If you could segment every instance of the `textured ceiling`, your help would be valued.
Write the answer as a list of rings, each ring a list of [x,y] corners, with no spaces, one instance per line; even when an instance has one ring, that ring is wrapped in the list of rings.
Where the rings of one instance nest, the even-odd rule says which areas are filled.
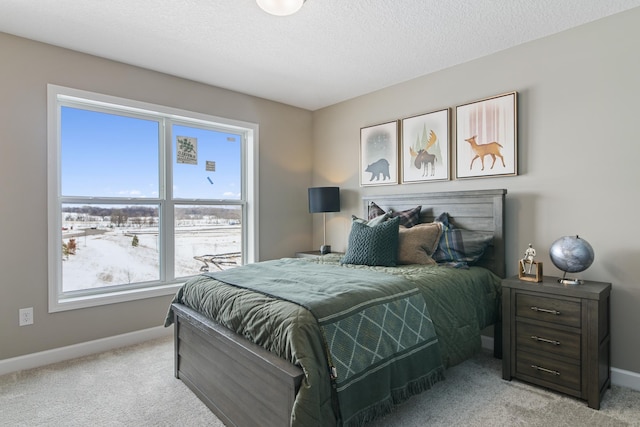
[[[640,0],[309,0],[297,14],[287,17],[275,17],[262,12],[252,0],[0,0],[0,31],[225,88],[312,110],[320,108],[586,23],[640,5]],[[11,63],[4,56],[4,66]]]

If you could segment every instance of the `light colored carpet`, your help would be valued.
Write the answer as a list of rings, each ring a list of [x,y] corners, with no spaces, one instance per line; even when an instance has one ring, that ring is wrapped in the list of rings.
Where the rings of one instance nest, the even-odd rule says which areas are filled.
[[[58,427],[127,426],[224,426],[195,395],[179,380],[173,376],[173,340],[169,337],[39,368],[0,376],[0,426],[54,426]]]
[[[515,380],[509,381],[502,380],[501,361],[492,357],[489,353],[483,353],[446,371],[444,381],[436,384],[428,391],[412,398],[397,407],[396,411],[375,423],[371,426],[515,426],[555,427],[564,426],[591,426],[596,427],[640,426],[640,392],[626,388],[614,386],[604,394],[600,410],[593,410],[583,401]]]
[[[0,426],[207,426],[222,427],[221,423],[182,382],[173,377],[173,344],[170,338],[162,338],[137,345],[0,377]],[[430,390],[405,402],[389,415],[370,425],[375,426],[631,426],[640,426],[640,392],[615,386],[606,393],[600,412],[588,408],[585,402],[516,381],[507,382],[501,379],[501,362],[484,353],[447,371],[446,380],[437,384]]]

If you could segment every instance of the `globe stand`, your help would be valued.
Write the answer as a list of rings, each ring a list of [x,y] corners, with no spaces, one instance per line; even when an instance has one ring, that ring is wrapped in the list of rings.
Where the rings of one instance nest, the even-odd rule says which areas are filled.
[[[563,277],[558,279],[558,282],[565,285],[580,285],[584,283],[584,281],[580,279],[576,278],[566,278],[566,276],[567,272],[565,271],[563,275]]]

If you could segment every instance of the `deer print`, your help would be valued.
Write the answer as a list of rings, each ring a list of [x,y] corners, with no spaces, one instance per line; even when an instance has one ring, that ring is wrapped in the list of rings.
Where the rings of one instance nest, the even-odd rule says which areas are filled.
[[[503,146],[497,142],[492,142],[485,144],[477,144],[476,139],[477,135],[473,135],[475,136],[464,140],[471,144],[471,147],[475,154],[475,157],[471,160],[470,169],[472,169],[474,161],[479,158],[480,158],[482,166],[480,170],[484,170],[484,157],[488,155],[492,157],[493,161],[490,169],[493,169],[496,161],[496,155],[500,158],[504,167],[506,167],[503,156],[500,152],[500,148],[503,148]]]

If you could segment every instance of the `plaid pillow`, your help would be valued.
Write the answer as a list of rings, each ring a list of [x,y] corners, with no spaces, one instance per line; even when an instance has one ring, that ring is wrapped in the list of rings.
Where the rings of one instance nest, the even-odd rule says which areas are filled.
[[[448,212],[443,212],[435,218],[434,217],[434,222],[439,222],[443,224],[445,226],[449,226]]]
[[[389,211],[390,217],[392,218],[396,217],[400,217],[400,225],[409,228],[415,225],[420,223],[420,213],[423,206],[417,206],[415,208],[403,211],[397,212]],[[371,202],[369,206],[368,218],[372,219],[378,216],[383,215],[386,213],[383,209],[378,206],[375,202]]]
[[[386,212],[381,208],[374,202],[371,202],[368,209],[368,219],[370,220],[374,218],[385,214]]]
[[[435,221],[441,222],[443,227],[443,231],[437,248],[432,257],[437,263],[454,263],[471,264],[478,261],[482,256],[486,248],[492,241],[493,236],[492,233],[465,230],[453,228],[448,221],[448,215],[445,213],[437,217]]]

